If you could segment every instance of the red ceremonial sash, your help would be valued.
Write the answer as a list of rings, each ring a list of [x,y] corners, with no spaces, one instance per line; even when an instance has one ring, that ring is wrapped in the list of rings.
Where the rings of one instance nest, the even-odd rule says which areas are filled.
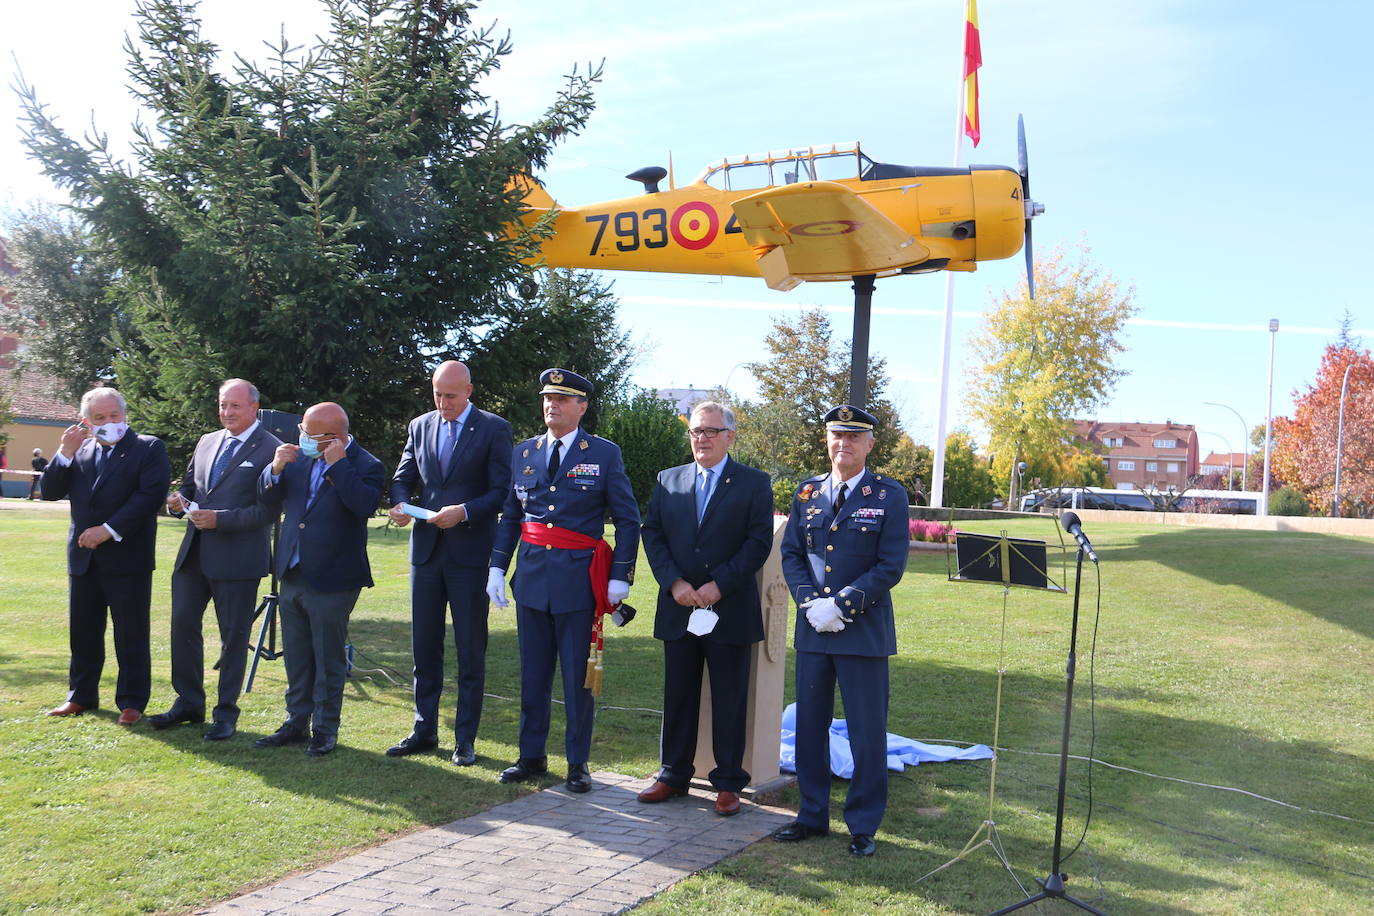
[[[594,551],[589,570],[591,589],[596,603],[587,670],[584,684],[596,697],[601,694],[604,644],[603,617],[613,611],[607,592],[613,558],[612,550],[607,541],[564,528],[536,522],[523,522],[521,540],[527,544],[563,549],[590,549]]]

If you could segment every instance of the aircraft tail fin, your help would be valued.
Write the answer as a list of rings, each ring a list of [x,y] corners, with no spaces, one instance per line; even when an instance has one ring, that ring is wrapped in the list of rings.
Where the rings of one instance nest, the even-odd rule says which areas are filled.
[[[523,191],[523,201],[526,206],[532,209],[547,210],[556,208],[556,203],[549,193],[533,178],[526,176],[522,176],[512,180],[512,184]]]

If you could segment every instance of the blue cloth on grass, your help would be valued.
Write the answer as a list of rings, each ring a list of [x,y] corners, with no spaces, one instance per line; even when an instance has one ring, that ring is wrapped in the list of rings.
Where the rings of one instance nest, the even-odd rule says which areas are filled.
[[[887,764],[890,771],[900,772],[908,765],[914,766],[924,762],[938,762],[989,759],[994,755],[988,746],[980,744],[965,748],[953,746],[926,744],[888,732],[887,737]],[[854,763],[848,737],[846,719],[833,719],[830,726],[830,767],[833,775],[847,779],[852,778]],[[782,719],[780,769],[786,772],[795,772],[796,749],[795,745],[796,707],[795,703],[786,706]]]

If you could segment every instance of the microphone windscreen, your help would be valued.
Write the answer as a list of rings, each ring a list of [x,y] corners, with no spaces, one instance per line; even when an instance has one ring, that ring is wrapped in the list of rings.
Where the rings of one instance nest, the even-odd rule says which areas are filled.
[[[1060,519],[1060,523],[1064,530],[1068,531],[1075,527],[1081,527],[1081,521],[1073,510],[1067,510],[1061,513]]]

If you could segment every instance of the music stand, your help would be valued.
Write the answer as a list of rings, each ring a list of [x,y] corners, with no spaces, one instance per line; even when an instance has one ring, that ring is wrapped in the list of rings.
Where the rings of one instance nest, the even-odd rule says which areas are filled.
[[[1002,615],[994,709],[994,731],[991,746],[993,752],[989,782],[986,817],[959,852],[948,861],[917,879],[919,883],[965,858],[984,845],[990,848],[1024,894],[1030,895],[1016,875],[1002,848],[1002,841],[993,816],[1000,734],[1000,715],[1003,683],[1006,670],[1005,649],[1007,622],[1007,599],[1012,586],[1064,594],[1065,588],[1051,576],[1047,564],[1047,546],[1045,541],[1010,537],[1004,532],[997,536],[955,531],[954,536],[956,567],[948,567],[951,555],[947,553],[947,577],[949,581],[997,584],[1003,587]]]
[[[244,694],[251,691],[258,664],[261,659],[271,661],[282,657],[283,651],[277,649],[277,632],[279,609],[279,589],[276,571],[276,557],[280,534],[281,520],[280,512],[273,517],[272,532],[269,548],[270,590],[263,597],[254,613],[254,621],[261,614],[263,618],[256,642],[249,642],[248,649],[254,655],[245,683]],[[267,429],[284,442],[294,441],[304,416],[277,410],[259,409],[257,418]]]
[[[1076,662],[1076,644],[1083,559],[1085,552],[1084,542],[1080,539],[1076,557],[1076,571],[1071,630],[1066,671],[1065,703],[1058,775],[1055,828],[1051,868],[1047,878],[1035,880],[1043,890],[1039,893],[995,911],[989,916],[1001,916],[1046,899],[1060,899],[1096,916],[1109,916],[1105,912],[1068,894],[1064,886],[1068,876],[1060,871],[1062,864],[1062,843],[1073,692]]]

